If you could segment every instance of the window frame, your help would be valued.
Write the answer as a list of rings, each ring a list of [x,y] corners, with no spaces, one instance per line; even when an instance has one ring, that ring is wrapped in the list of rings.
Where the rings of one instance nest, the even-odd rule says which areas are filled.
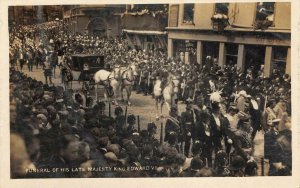
[[[182,14],[182,25],[195,25],[195,19],[194,21],[195,17],[195,3],[184,3],[183,5]],[[192,17],[193,15],[191,23],[189,23],[185,22],[184,18],[185,12],[185,6],[188,4],[194,5],[193,6],[193,13]]]
[[[275,17],[276,13],[276,2],[273,2],[274,4],[273,16],[273,20],[272,25],[268,28],[272,27],[275,27],[275,21],[276,15]],[[257,12],[257,8],[260,2],[256,2],[256,7],[254,13],[254,19],[253,23],[257,21],[257,17],[256,12]],[[261,2],[264,3],[271,3],[269,2]]]

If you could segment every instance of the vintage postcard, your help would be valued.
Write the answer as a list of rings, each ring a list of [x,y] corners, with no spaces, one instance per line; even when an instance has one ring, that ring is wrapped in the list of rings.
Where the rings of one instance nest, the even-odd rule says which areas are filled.
[[[35,1],[1,1],[1,51],[2,55],[1,80],[3,84],[1,91],[1,161],[0,187],[81,186],[100,186],[149,187],[180,186],[234,187],[238,186],[275,187],[299,187],[299,92],[299,1],[233,1],[150,1],[144,2],[124,1],[52,1],[41,2]]]

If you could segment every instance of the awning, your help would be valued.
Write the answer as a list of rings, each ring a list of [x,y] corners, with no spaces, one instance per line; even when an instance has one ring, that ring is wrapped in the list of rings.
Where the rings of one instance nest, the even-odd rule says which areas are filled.
[[[165,31],[154,31],[138,30],[133,30],[123,29],[122,31],[130,34],[134,34],[149,35],[165,35],[168,33]]]

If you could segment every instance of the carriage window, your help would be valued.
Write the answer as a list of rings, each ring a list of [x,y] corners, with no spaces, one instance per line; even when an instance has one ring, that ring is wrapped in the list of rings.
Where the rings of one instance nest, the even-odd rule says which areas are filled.
[[[184,4],[184,12],[183,19],[183,23],[192,24],[194,19],[194,4]]]
[[[256,18],[255,22],[257,29],[266,29],[271,26],[273,25],[274,20],[274,16],[275,2],[261,2],[257,4],[256,14]]]

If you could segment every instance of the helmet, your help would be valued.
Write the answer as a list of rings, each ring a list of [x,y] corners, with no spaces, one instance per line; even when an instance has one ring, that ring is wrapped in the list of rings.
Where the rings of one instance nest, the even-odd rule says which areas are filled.
[[[121,113],[123,113],[123,109],[119,106],[115,108],[115,115],[117,115]]]
[[[133,114],[129,114],[127,118],[127,119],[128,124],[129,122],[133,122],[137,119],[136,118]]]
[[[148,122],[147,129],[148,131],[155,130],[153,129],[157,129],[157,127],[155,123],[153,122],[149,123]]]
[[[222,166],[226,164],[227,160],[227,155],[225,151],[221,150],[219,150],[216,155],[215,159],[217,163],[217,164]]]

